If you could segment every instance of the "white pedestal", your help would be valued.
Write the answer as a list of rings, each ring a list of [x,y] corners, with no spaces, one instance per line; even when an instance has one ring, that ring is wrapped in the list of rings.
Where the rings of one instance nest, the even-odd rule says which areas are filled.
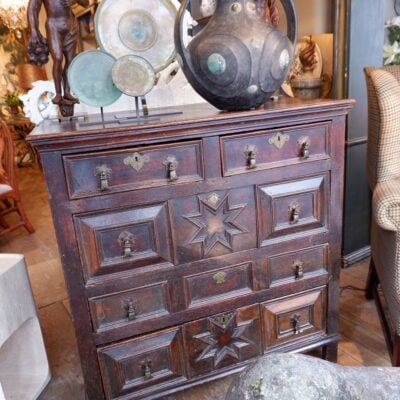
[[[15,254],[0,254],[0,379],[0,400],[36,400],[51,378],[47,357],[33,297],[23,255]]]

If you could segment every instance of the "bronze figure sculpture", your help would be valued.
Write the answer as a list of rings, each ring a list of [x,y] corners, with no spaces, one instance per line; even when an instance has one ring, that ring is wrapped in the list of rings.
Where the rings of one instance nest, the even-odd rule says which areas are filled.
[[[30,35],[28,50],[30,57],[30,62],[39,66],[48,61],[48,53],[50,52],[53,62],[52,72],[56,91],[55,96],[52,100],[53,103],[59,105],[62,116],[71,116],[73,113],[73,104],[80,102],[71,94],[67,78],[67,69],[72,60],[75,56],[77,51],[78,29],[78,23],[76,18],[72,11],[71,6],[76,3],[84,7],[89,6],[89,0],[29,0],[28,9],[28,23]],[[46,12],[46,38],[41,33],[39,27],[39,13],[43,4]]]

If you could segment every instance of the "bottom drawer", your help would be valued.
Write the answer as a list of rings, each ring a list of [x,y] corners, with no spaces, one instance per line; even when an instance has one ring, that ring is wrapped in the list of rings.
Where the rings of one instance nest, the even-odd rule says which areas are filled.
[[[183,360],[181,335],[179,329],[172,329],[163,332],[101,348],[98,350],[98,354],[105,391],[107,399],[121,399],[130,394],[129,399],[139,399],[153,392],[156,385],[162,385],[164,388],[178,384],[186,380]]]
[[[326,288],[319,288],[314,290],[268,302],[261,305],[264,330],[264,343],[266,349],[285,344],[291,341],[298,340],[308,336],[320,333],[321,335],[325,334],[326,328],[325,319],[326,311]]]

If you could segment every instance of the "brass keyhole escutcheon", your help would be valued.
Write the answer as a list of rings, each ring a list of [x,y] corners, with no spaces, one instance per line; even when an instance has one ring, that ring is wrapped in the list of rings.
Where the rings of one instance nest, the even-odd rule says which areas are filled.
[[[127,157],[123,160],[124,164],[131,167],[138,172],[142,169],[145,164],[150,160],[149,156],[145,154],[143,155],[137,152],[136,152],[131,155]]]
[[[274,136],[270,137],[268,141],[270,145],[271,144],[274,145],[278,150],[282,149],[282,148],[285,144],[287,142],[290,140],[290,136],[281,132],[277,132]]]
[[[226,272],[224,272],[220,271],[213,276],[213,280],[214,280],[216,284],[221,284],[225,283],[227,275]]]

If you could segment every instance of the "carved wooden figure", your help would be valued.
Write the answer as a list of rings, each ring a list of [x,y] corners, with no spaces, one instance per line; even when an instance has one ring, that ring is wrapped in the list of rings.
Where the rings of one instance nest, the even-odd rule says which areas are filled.
[[[59,105],[61,113],[65,116],[69,116],[73,114],[73,104],[80,102],[71,94],[67,78],[67,69],[72,60],[75,56],[77,51],[78,29],[78,24],[75,16],[72,11],[71,6],[76,3],[86,7],[89,5],[89,0],[30,0],[28,6],[28,21],[30,36],[28,48],[30,55],[30,62],[39,66],[47,62],[49,51],[53,61],[53,67],[52,72],[55,85],[55,96],[52,100],[53,103]],[[39,28],[39,13],[42,6],[44,6],[46,13],[46,37],[43,36]]]

